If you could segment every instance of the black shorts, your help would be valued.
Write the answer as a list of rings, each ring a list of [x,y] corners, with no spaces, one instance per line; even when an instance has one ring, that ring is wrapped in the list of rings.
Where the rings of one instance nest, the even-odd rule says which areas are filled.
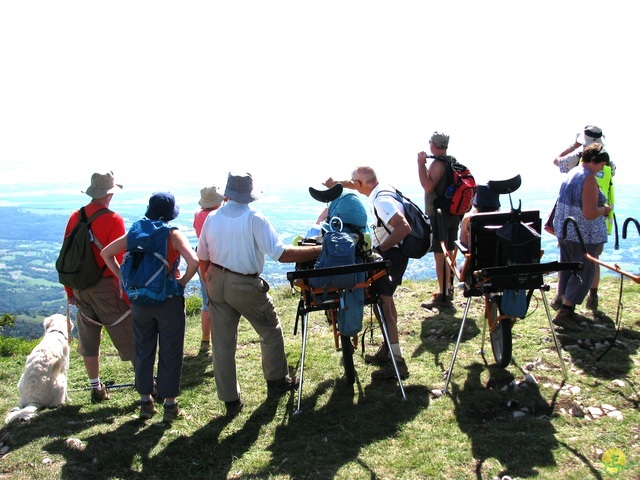
[[[398,286],[402,283],[402,279],[408,264],[409,258],[401,254],[399,248],[395,247],[381,253],[383,258],[383,259],[391,261],[391,267],[389,273],[378,280],[373,285],[379,295],[385,295],[392,296]]]
[[[455,248],[455,242],[458,237],[458,232],[461,216],[442,213],[443,229],[443,238],[446,246],[449,251],[453,251]],[[436,216],[430,217],[429,218],[432,228],[432,251],[435,253],[443,253],[440,243],[440,238],[438,234],[437,221]]]

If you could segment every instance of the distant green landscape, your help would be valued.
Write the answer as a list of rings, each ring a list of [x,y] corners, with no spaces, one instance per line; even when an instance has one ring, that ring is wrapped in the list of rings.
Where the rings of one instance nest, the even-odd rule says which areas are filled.
[[[64,312],[66,301],[63,287],[59,284],[54,264],[59,250],[59,246],[49,241],[17,241],[2,239],[0,243],[0,283],[2,290],[0,297],[0,314],[8,313],[16,317],[15,325],[8,334],[26,338],[36,338],[42,334],[41,318],[56,312]]]
[[[33,339],[42,336],[42,319],[54,313],[66,313],[66,298],[64,289],[59,282],[55,266],[68,216],[68,212],[42,210],[26,208],[23,209],[0,207],[0,229],[2,236],[0,244],[0,315],[9,314],[15,318],[15,325],[11,328],[1,332],[3,335]],[[190,293],[198,286],[195,281]]]

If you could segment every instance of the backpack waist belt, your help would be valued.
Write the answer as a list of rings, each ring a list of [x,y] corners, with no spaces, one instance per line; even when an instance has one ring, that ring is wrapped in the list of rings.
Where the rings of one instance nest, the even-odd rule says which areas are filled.
[[[247,274],[239,273],[215,263],[212,263],[213,266],[223,271],[223,272],[227,272],[238,275],[255,278],[259,277],[259,273]]]

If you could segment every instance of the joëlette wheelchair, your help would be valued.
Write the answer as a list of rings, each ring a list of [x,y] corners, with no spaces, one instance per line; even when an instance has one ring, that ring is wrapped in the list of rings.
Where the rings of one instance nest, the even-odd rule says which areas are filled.
[[[363,262],[345,266],[322,268],[314,268],[315,261],[296,265],[296,271],[287,272],[287,277],[293,290],[299,291],[300,297],[293,334],[297,334],[298,321],[302,319],[302,347],[299,380],[297,408],[294,414],[302,413],[301,406],[306,350],[308,335],[309,313],[322,310],[331,324],[334,335],[335,348],[339,349],[341,345],[343,363],[346,381],[351,385],[355,384],[356,376],[353,354],[358,341],[358,333],[352,336],[344,335],[339,331],[337,318],[340,310],[349,307],[345,305],[344,296],[349,290],[364,289],[364,305],[373,308],[381,328],[386,343],[390,344],[389,336],[382,307],[382,301],[375,288],[374,282],[389,272],[391,261],[378,261],[364,252],[367,248],[361,234],[353,234]],[[359,274],[353,284],[348,287],[338,288],[312,287],[313,279],[330,276],[344,275],[347,274]],[[342,192],[342,185],[337,186],[324,192],[309,188],[311,194],[316,200],[329,202],[339,197]],[[407,399],[395,358],[391,357],[403,399]],[[318,245],[319,238],[301,238],[297,240],[297,245]]]
[[[521,203],[515,209],[510,195],[521,186],[521,178],[519,174],[512,179],[488,182],[488,188],[498,195],[508,194],[511,208],[509,212],[476,213],[470,219],[469,249],[457,245],[465,257],[465,267],[463,272],[458,271],[455,261],[455,256],[451,257],[445,252],[446,260],[455,277],[464,282],[464,296],[467,300],[452,359],[447,374],[443,393],[447,392],[458,351],[464,332],[471,301],[475,297],[483,297],[485,306],[485,322],[482,334],[481,352],[483,352],[487,324],[494,358],[498,366],[503,368],[510,364],[512,356],[512,328],[517,319],[525,317],[534,291],[540,291],[565,380],[567,372],[553,324],[548,302],[545,293],[551,288],[543,281],[543,275],[562,270],[576,271],[582,269],[582,263],[538,262],[542,255],[540,237],[542,221],[538,210],[521,211]],[[498,238],[507,228],[514,232],[524,227],[527,232],[527,239],[512,237],[507,247],[511,258],[517,258],[518,249],[526,248],[530,252],[539,252],[537,257],[526,263],[514,263],[504,260],[497,252],[497,247],[505,238]],[[506,291],[522,294],[518,316],[504,311],[503,298]],[[442,229],[441,212],[437,212],[437,228]],[[448,251],[443,243],[443,252]]]

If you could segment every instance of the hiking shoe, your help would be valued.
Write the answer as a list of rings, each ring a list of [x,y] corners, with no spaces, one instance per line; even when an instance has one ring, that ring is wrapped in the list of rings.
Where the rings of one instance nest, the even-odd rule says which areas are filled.
[[[268,390],[267,391],[267,396],[270,398],[277,398],[279,397],[288,391],[296,389],[300,383],[296,377],[292,378],[286,376],[278,380],[267,381]]]
[[[181,417],[184,415],[184,411],[179,408],[177,402],[172,405],[164,405],[164,409],[163,422],[170,424],[179,417]]]
[[[561,307],[563,303],[562,301],[562,297],[559,295],[554,298],[555,299],[551,302],[550,307],[554,310],[556,311],[560,310]]]
[[[91,388],[91,402],[94,404],[102,402],[110,399],[110,396],[104,384],[100,382],[100,388]]]
[[[229,402],[225,402],[226,408],[226,418],[234,418],[242,411],[244,403],[242,399],[240,398],[237,400]]]
[[[142,420],[147,420],[151,418],[155,413],[158,413],[158,411],[153,400],[146,401],[142,401],[140,404],[140,411],[139,418]]]
[[[385,365],[378,370],[372,372],[370,377],[374,380],[391,379],[395,379],[397,378],[396,374],[391,358],[389,358]],[[409,372],[405,360],[401,357],[395,357],[399,373],[401,379],[405,379],[409,376]]]
[[[389,359],[389,353],[387,348],[386,343],[383,342],[379,348],[376,353],[373,354],[369,353],[364,355],[365,363],[367,364],[384,365]]]
[[[570,309],[561,308],[558,312],[555,317],[552,321],[553,324],[564,329],[568,331],[580,331],[582,330],[578,325],[576,321],[576,314]]]
[[[432,309],[436,308],[440,309],[447,308],[453,308],[453,304],[451,300],[446,296],[442,294],[435,294],[431,302],[422,302],[421,305],[423,308]]]
[[[586,304],[586,308],[589,310],[594,311],[594,312],[598,310],[598,295],[593,295],[589,294],[587,297]]]
[[[208,341],[201,341],[201,343],[199,351],[200,354],[205,354],[209,352],[210,348],[210,342]]]

